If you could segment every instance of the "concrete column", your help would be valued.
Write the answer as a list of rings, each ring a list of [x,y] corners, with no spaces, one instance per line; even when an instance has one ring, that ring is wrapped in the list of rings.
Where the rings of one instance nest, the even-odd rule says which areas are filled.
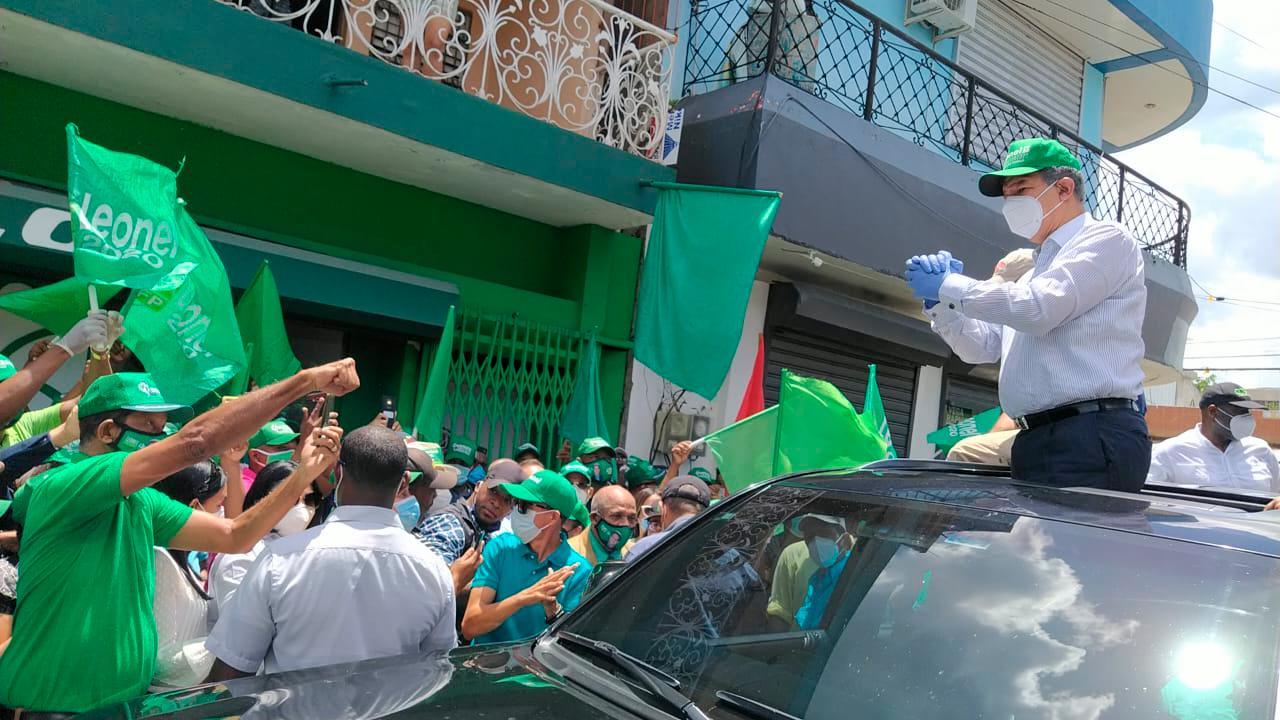
[[[913,402],[910,446],[908,457],[912,459],[933,459],[937,447],[927,441],[927,435],[938,428],[938,422],[942,405],[942,368],[928,365],[918,367],[915,395]]]

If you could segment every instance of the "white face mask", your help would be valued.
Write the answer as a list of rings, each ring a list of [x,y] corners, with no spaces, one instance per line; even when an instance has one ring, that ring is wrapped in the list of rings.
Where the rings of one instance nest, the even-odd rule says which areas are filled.
[[[442,510],[446,507],[451,504],[451,495],[449,491],[437,489],[436,494],[431,504],[424,515],[428,516],[434,514]]]
[[[586,504],[588,503],[590,497],[587,488],[579,486],[575,486],[575,491],[577,495],[579,502]]]
[[[1048,213],[1042,211],[1038,199],[1056,186],[1051,184],[1047,188],[1034,198],[1026,196],[1015,196],[1005,197],[1003,201],[1002,212],[1011,231],[1015,234],[1028,239],[1034,236],[1039,230],[1044,219]],[[1061,201],[1048,212],[1056,210],[1062,203]]]
[[[304,503],[299,503],[288,510],[284,517],[276,524],[275,531],[281,536],[288,536],[305,530],[310,522],[312,515],[311,510]]]
[[[536,521],[537,516],[555,512],[549,510],[540,512],[523,512],[516,511],[511,513],[510,518],[512,531],[522,543],[528,543],[534,540],[542,531],[545,527],[539,527]]]
[[[1229,424],[1223,424],[1219,418],[1215,417],[1215,422],[1221,427],[1229,432],[1234,440],[1239,441],[1252,436],[1256,429],[1256,421],[1252,414],[1247,412],[1242,414],[1231,417]]]
[[[810,558],[814,563],[824,568],[829,568],[835,563],[839,555],[839,549],[837,541],[833,539],[824,537],[816,537],[808,546]]]

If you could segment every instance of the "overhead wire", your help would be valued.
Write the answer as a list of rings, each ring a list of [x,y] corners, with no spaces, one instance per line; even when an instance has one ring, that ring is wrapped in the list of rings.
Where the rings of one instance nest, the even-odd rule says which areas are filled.
[[[1130,55],[1145,64],[1158,68],[1179,78],[1189,80],[1193,85],[1200,87],[1276,119],[1280,120],[1280,115],[1260,106],[1236,96],[1184,75],[1164,66],[1153,60],[1136,55]],[[1061,18],[1019,0],[1010,0],[1015,4],[1076,30],[1087,36],[1123,52],[1129,53],[1128,49],[1090,32]]]

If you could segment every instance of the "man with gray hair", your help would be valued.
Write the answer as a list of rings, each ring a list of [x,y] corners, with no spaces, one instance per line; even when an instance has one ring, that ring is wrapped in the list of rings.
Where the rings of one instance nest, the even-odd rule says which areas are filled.
[[[974,279],[963,275],[963,263],[944,251],[907,260],[906,282],[923,301],[933,328],[965,363],[1001,363],[999,393],[1002,407],[1021,430],[1012,444],[1012,471],[1016,479],[1059,486],[1089,486],[1131,491],[1142,488],[1151,458],[1147,427],[1138,405],[1144,375],[1140,365],[1145,349],[1141,333],[1146,303],[1143,254],[1129,231],[1118,222],[1093,220],[1084,203],[1084,184],[1079,160],[1058,141],[1034,137],[1011,143],[1002,169],[981,175],[978,189],[988,197],[1002,197],[1002,210],[1010,230],[1036,246],[1033,270],[1016,281]]]

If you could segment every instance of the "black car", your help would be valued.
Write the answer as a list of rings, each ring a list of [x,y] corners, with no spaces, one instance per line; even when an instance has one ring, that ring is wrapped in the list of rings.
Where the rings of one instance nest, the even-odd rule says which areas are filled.
[[[1276,717],[1280,636],[1280,513],[1258,513],[1268,498],[1208,489],[1150,488],[1139,494],[1028,485],[977,467],[891,460],[851,472],[801,474],[759,485],[714,506],[597,588],[576,610],[527,643],[458,649],[447,656],[406,656],[235,681],[140,699],[93,713],[92,717],[399,718],[524,720],[588,718],[881,719],[1091,720],[1097,718],[1258,719]],[[820,550],[819,535],[835,541],[839,553]]]

